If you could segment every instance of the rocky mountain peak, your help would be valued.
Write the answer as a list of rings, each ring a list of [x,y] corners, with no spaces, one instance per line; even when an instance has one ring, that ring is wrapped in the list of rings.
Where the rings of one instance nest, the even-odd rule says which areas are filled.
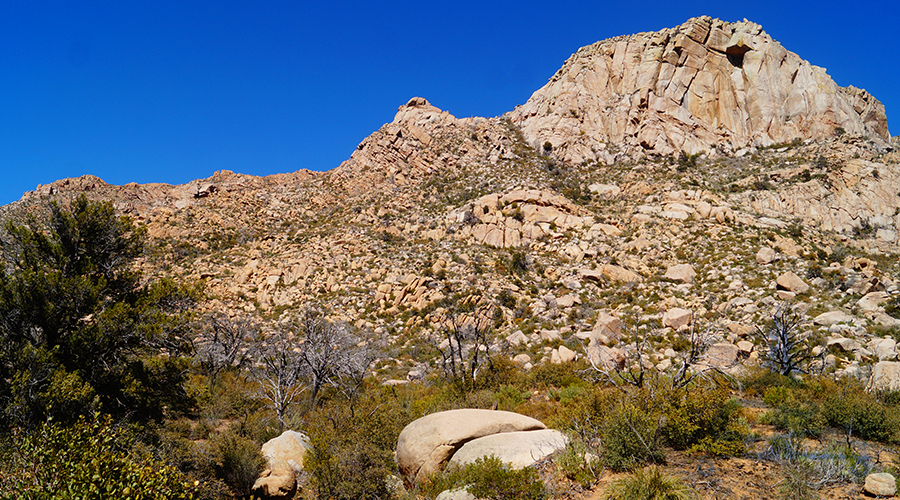
[[[674,28],[607,39],[578,50],[551,79],[524,104],[507,115],[521,127],[526,138],[535,146],[549,144],[559,159],[578,163],[585,160],[615,161],[615,149],[664,155],[685,151],[690,154],[715,150],[734,153],[746,148],[789,142],[796,139],[820,139],[833,136],[836,130],[869,138],[885,147],[890,139],[883,105],[865,90],[839,87],[823,69],[807,62],[770,37],[760,25],[745,20],[732,23],[700,16]]]

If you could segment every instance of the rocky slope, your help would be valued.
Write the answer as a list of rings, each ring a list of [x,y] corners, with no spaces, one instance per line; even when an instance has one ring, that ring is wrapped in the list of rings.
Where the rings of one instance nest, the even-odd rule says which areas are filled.
[[[745,148],[810,138],[819,139],[832,136],[838,127],[852,134],[868,136],[883,146],[889,139],[884,106],[863,89],[838,87],[822,68],[813,66],[772,39],[759,25],[748,21],[731,23],[700,16],[676,28],[603,40],[576,52],[551,79],[524,104],[509,114],[512,121],[521,127],[526,138],[537,147],[549,142],[558,158],[573,162],[601,160],[610,164],[616,157],[613,148],[667,155],[684,151],[690,154],[714,150],[736,152]]]
[[[206,310],[282,321],[312,303],[390,343],[390,352],[375,369],[382,381],[415,379],[436,368],[435,347],[441,340],[442,298],[497,304],[491,349],[527,367],[540,362],[563,362],[591,353],[612,358],[642,337],[655,339],[647,361],[664,368],[675,360],[683,333],[693,328],[710,332],[711,362],[726,367],[754,361],[756,348],[750,334],[785,300],[805,316],[807,331],[832,339],[828,369],[866,377],[876,362],[896,359],[896,349],[887,342],[900,323],[884,308],[899,296],[900,153],[891,151],[882,105],[863,91],[837,88],[824,72],[783,49],[756,25],[698,18],[672,30],[604,41],[578,51],[528,103],[502,117],[458,119],[417,97],[400,107],[394,119],[363,141],[346,162],[326,173],[305,171],[261,177],[224,172],[184,185],[109,185],[91,176],[53,182],[0,209],[0,218],[17,220],[46,209],[46,202],[80,195],[109,200],[149,229],[151,240],[142,265],[149,275],[170,275],[207,284]],[[704,156],[669,155],[683,150]]]

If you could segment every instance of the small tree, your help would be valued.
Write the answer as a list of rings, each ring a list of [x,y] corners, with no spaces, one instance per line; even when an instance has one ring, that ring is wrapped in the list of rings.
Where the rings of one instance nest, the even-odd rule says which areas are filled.
[[[350,326],[344,323],[334,323],[324,318],[323,314],[309,308],[303,315],[300,322],[300,341],[299,358],[305,372],[309,378],[311,387],[311,405],[316,406],[319,393],[324,386],[328,385],[347,391],[349,395],[355,394],[374,358],[373,353],[361,339],[351,332]]]
[[[253,342],[258,335],[258,326],[248,318],[240,318],[234,319],[220,315],[210,317],[206,323],[204,333],[194,341],[195,356],[208,377],[210,385],[214,384],[219,373],[228,369],[240,369],[249,362],[252,356],[252,350]]]
[[[92,203],[82,195],[67,208],[54,203],[49,206],[49,220],[28,219],[24,225],[6,224],[1,245],[7,265],[0,272],[0,380],[13,382],[0,385],[0,418],[12,426],[32,428],[48,417],[66,421],[97,410],[138,420],[162,419],[164,406],[171,410],[188,407],[190,401],[183,389],[184,366],[179,356],[187,347],[184,328],[198,291],[164,279],[143,284],[133,262],[142,252],[145,229],[134,225],[129,218],[117,216],[110,202]]]
[[[782,303],[776,310],[769,325],[765,328],[757,327],[757,335],[763,347],[763,361],[768,368],[781,375],[789,375],[795,372],[807,373],[810,362],[817,357],[814,351],[814,345],[810,340],[808,335],[801,330],[802,320],[800,315]]]
[[[445,375],[465,388],[474,388],[480,370],[486,362],[489,368],[493,370],[493,363],[486,351],[489,343],[489,335],[493,327],[493,303],[466,307],[467,303],[463,302],[454,309],[446,311],[441,321],[441,333],[444,339],[438,348],[441,354],[442,365]]]
[[[279,424],[279,432],[284,430],[286,412],[307,389],[304,370],[299,348],[291,333],[283,329],[277,329],[263,341],[257,352],[257,362],[252,370],[253,376],[260,384],[260,394],[268,403],[275,413]]]

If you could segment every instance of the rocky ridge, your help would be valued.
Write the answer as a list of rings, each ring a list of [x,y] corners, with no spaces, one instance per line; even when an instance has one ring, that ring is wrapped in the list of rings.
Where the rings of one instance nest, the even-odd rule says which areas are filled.
[[[746,21],[731,23],[700,16],[674,28],[604,40],[578,50],[551,79],[524,104],[508,114],[511,120],[521,127],[526,138],[537,147],[550,146],[558,158],[571,162],[593,161],[614,162],[619,152],[669,155],[683,151],[692,154],[714,150],[733,152],[800,139],[831,137],[837,127],[855,135],[868,136],[880,145],[886,145],[889,139],[884,106],[863,89],[838,87],[822,68],[811,65],[773,40],[758,24]]]
[[[663,369],[677,361],[679,340],[691,327],[710,331],[708,364],[730,368],[755,361],[757,348],[751,334],[784,301],[803,314],[805,329],[828,338],[828,369],[865,378],[881,363],[895,362],[897,349],[886,341],[900,322],[884,308],[897,299],[900,216],[900,153],[890,151],[882,130],[883,110],[871,96],[839,89],[814,95],[808,86],[788,87],[783,101],[827,103],[776,128],[764,121],[787,110],[760,104],[774,95],[758,90],[754,99],[719,107],[740,130],[708,125],[727,121],[702,115],[709,107],[684,98],[694,122],[691,129],[663,128],[671,153],[702,146],[707,154],[679,157],[639,145],[640,130],[615,129],[620,141],[606,134],[613,128],[563,129],[573,113],[610,124],[618,114],[580,88],[558,107],[550,106],[544,87],[524,106],[501,118],[457,118],[417,97],[400,107],[394,119],[363,141],[349,159],[334,170],[256,177],[224,172],[183,185],[109,185],[91,175],[42,186],[0,211],[5,220],[43,211],[48,200],[68,200],[80,194],[107,200],[148,228],[150,243],[142,264],[147,273],[204,282],[209,298],[202,308],[235,316],[257,315],[269,322],[285,321],[310,304],[322,305],[333,319],[347,321],[390,343],[390,354],[376,364],[375,376],[387,383],[409,383],[438,368],[436,360],[423,354],[439,343],[446,300],[495,304],[499,313],[489,348],[526,368],[542,362],[559,364],[592,355],[597,363],[621,364],[628,346],[645,336],[656,339],[646,361]],[[786,51],[751,23],[727,23],[701,18],[669,31],[601,42],[578,52],[551,81],[550,87],[585,71],[582,58],[628,60],[623,54],[682,52],[672,71],[697,70],[691,82],[702,81],[701,68],[727,64],[743,74],[754,67],[772,81],[801,83],[825,74]],[[740,69],[727,58],[732,43],[747,49]],[[650,96],[664,94],[647,91],[647,108],[636,123],[650,123]],[[650,71],[659,84],[662,62],[653,59]],[[859,97],[852,113],[845,109],[852,95]],[[776,70],[769,58],[778,56],[785,62]],[[687,142],[671,143],[678,129]],[[639,64],[629,75],[645,75]]]

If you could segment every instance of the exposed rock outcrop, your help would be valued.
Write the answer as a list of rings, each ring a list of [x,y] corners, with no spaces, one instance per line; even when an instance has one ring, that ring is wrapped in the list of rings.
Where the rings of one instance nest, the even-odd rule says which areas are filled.
[[[683,151],[692,154],[715,149],[731,151],[801,139],[831,137],[838,127],[851,134],[866,135],[887,147],[889,138],[884,106],[864,89],[838,87],[822,68],[816,67],[789,51],[763,31],[760,25],[747,21],[730,23],[698,16],[675,28],[608,39],[578,50],[553,77],[526,102],[508,115],[522,130],[528,141],[552,151],[558,158],[577,163],[587,160],[613,161],[612,149],[640,150],[667,155]]]

